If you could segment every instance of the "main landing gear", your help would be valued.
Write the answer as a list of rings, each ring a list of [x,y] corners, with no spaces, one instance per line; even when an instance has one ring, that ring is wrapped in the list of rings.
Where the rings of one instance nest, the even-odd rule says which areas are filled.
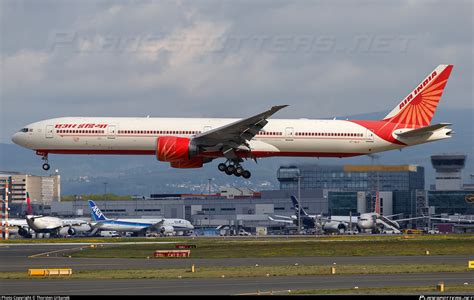
[[[248,179],[251,177],[251,173],[247,170],[246,170],[238,163],[231,163],[227,164],[227,162],[225,163],[220,163],[218,166],[219,171],[224,172],[228,175],[234,175],[238,177],[242,176],[243,178]]]
[[[43,164],[42,166],[43,170],[48,171],[50,168],[50,166],[48,162],[48,157],[47,153],[45,154],[43,154],[41,159],[45,162]]]

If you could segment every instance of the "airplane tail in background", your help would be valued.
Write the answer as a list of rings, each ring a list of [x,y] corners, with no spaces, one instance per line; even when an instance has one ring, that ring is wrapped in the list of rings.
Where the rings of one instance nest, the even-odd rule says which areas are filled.
[[[32,209],[30,197],[28,192],[26,193],[27,195],[26,201],[27,203],[27,212],[26,210],[27,215],[31,215],[33,214]]]
[[[439,65],[436,69],[431,72],[418,86],[395,107],[383,120],[384,121],[396,124],[395,127],[402,123],[407,128],[415,128],[424,127],[429,125],[434,115],[436,109],[453,67],[453,65]]]
[[[108,220],[102,212],[95,203],[94,201],[90,200],[88,200],[89,205],[91,209],[91,214],[92,220],[97,221],[103,221]]]
[[[296,214],[298,213],[299,202],[295,196],[291,196],[291,199],[293,204],[295,208]],[[303,207],[301,207],[300,214],[300,216],[308,216],[307,212],[305,211]]]

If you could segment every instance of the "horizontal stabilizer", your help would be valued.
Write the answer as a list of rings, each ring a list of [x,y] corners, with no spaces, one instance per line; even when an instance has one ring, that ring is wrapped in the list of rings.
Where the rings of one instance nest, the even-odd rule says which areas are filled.
[[[442,123],[438,124],[427,126],[412,130],[403,132],[401,133],[397,133],[395,134],[399,137],[406,138],[415,137],[423,135],[432,133],[435,131],[450,125],[453,125],[450,123]]]

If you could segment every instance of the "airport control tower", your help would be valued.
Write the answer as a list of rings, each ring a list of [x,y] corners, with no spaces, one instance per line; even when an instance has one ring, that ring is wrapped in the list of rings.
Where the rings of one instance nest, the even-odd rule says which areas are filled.
[[[445,154],[443,155],[435,155],[431,156],[431,160],[432,164],[436,171],[436,190],[459,190],[463,189],[462,176],[461,172],[465,165],[466,155],[457,154],[453,155]]]

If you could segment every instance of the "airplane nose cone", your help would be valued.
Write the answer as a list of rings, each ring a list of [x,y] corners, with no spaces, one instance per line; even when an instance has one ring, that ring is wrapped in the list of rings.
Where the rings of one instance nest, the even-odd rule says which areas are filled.
[[[15,133],[12,137],[12,139],[11,139],[13,143],[18,144],[20,143],[20,133]]]

